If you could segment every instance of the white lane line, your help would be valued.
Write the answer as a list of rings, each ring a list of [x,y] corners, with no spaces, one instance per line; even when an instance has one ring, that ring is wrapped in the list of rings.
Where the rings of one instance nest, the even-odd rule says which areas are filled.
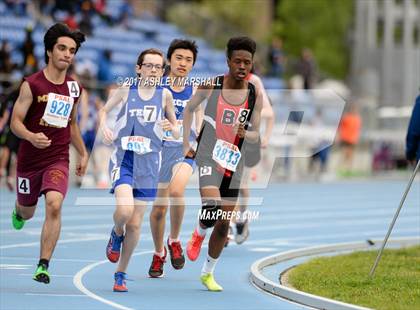
[[[253,231],[282,231],[290,229],[301,230],[308,228],[315,228],[328,226],[329,227],[337,227],[341,228],[346,227],[353,228],[351,227],[356,227],[372,225],[381,225],[387,228],[388,223],[383,221],[385,219],[378,219],[361,219],[356,221],[354,220],[338,220],[332,221],[327,219],[324,221],[319,220],[315,223],[300,223],[298,222],[294,224],[278,223],[275,225],[263,225],[253,228]],[[420,224],[420,219],[416,217],[410,218],[402,218],[398,219],[398,224]]]
[[[109,230],[110,233],[112,226],[112,221],[109,221],[109,223],[105,224],[92,225],[88,223],[84,225],[66,226],[62,226],[61,231],[61,233],[69,231],[87,230],[90,228],[93,230],[99,228],[105,228]],[[42,228],[30,228],[25,230],[21,232],[23,233],[32,234],[38,234],[40,233]],[[0,230],[1,235],[2,234],[10,234],[17,233],[17,231],[13,229],[9,229],[11,230]]]
[[[75,275],[64,275],[50,274],[50,277],[59,278],[71,278]],[[22,274],[18,274],[18,276],[31,276],[32,278],[33,274],[20,273]]]
[[[98,266],[110,262],[107,260],[104,260],[88,265],[82,269],[78,272],[76,274],[73,279],[73,283],[77,289],[89,297],[103,303],[115,308],[123,310],[133,310],[133,309],[114,302],[101,297],[95,294],[86,288],[83,284],[83,276],[94,268]],[[154,251],[145,251],[141,252],[135,253],[131,256],[137,256],[154,253]]]
[[[33,266],[31,265],[12,264],[0,264],[0,269],[11,270],[21,270],[28,269]]]
[[[112,212],[109,212],[109,214],[96,214],[74,215],[62,214],[62,220],[64,224],[67,221],[74,221],[87,220],[85,221],[97,220],[101,219],[106,220],[112,220]],[[33,223],[39,223],[44,221],[46,219],[42,216],[38,216],[31,218],[29,221]],[[0,223],[7,224],[11,222],[11,218],[5,218],[0,220]]]
[[[259,245],[268,243],[274,246],[281,246],[291,244],[296,244],[296,241],[306,241],[317,240],[334,239],[338,239],[348,237],[352,237],[352,238],[360,236],[360,238],[367,238],[371,239],[376,237],[379,238],[386,232],[386,227],[382,230],[366,231],[357,233],[355,232],[332,234],[330,233],[311,235],[294,237],[287,236],[283,238],[261,239],[260,241],[259,239],[246,241],[244,244],[245,246],[250,245]],[[419,228],[402,228],[400,229],[396,229],[392,234],[409,234],[411,235],[420,232]],[[252,228],[251,232],[254,230]]]
[[[302,223],[298,219],[314,219],[318,216],[313,217],[302,215],[295,221],[291,221],[291,219],[286,216],[277,215],[275,216],[270,216],[260,212],[258,220],[257,218],[252,221],[263,221],[269,224],[275,222],[275,225],[264,225],[253,229],[256,231],[273,230],[278,229],[282,230],[287,229],[294,229],[313,228],[325,226],[327,221],[329,226],[353,226],[382,224],[383,222],[388,220],[388,215],[380,216],[359,215],[355,217],[344,217],[340,220],[334,220],[340,215],[319,218],[315,223],[307,221]],[[61,233],[77,231],[83,231],[93,229],[97,230],[102,228],[105,229],[110,230],[111,225],[108,223],[93,225],[88,223],[85,225],[78,225],[62,226]],[[401,222],[420,223],[419,217],[415,214],[405,214],[398,220]],[[39,234],[42,228],[31,228],[24,231],[28,234]],[[12,234],[16,233],[16,230],[0,230],[0,234]],[[196,223],[197,219],[195,218],[191,220],[187,219],[183,222],[185,226],[191,223]],[[149,222],[145,222],[142,227],[146,229],[150,228]],[[331,219],[334,219],[332,223]]]
[[[88,237],[86,238],[78,238],[72,239],[60,240],[59,239],[58,244],[62,244],[78,242],[85,242],[92,241],[105,240],[109,238],[99,237]],[[37,242],[25,243],[15,244],[0,246],[0,250],[14,248],[26,247],[39,246],[39,239]]]
[[[74,262],[89,263],[96,262],[96,260],[78,259],[69,259],[57,258],[52,259],[55,261],[68,262]],[[35,259],[33,258],[26,257],[10,256],[0,256],[0,260],[5,260],[9,259],[16,260],[25,260],[32,261]]]
[[[101,206],[115,206],[115,200],[110,199],[109,197],[99,196],[93,196],[91,197],[78,197],[76,200],[75,205],[82,205],[87,207],[100,205]],[[191,206],[201,206],[202,202],[200,196],[195,195],[193,196],[188,196],[184,197],[186,205]],[[248,205],[252,206],[253,205],[262,205],[265,197],[258,197],[255,195],[251,197],[250,196],[248,201]]]
[[[43,296],[60,297],[87,297],[86,295],[80,294],[59,294],[41,293],[25,293],[25,295],[34,296]]]

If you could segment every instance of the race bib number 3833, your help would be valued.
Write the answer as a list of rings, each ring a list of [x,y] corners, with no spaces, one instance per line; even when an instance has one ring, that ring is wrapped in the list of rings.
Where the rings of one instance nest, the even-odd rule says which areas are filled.
[[[67,127],[68,123],[71,113],[74,102],[74,98],[67,96],[62,95],[53,93],[48,93],[48,101],[42,119],[50,125],[58,127],[63,128]]]
[[[241,157],[241,153],[239,149],[236,145],[232,144],[220,139],[218,139],[213,150],[212,157],[220,166],[224,168],[232,171],[236,171],[237,166]]]

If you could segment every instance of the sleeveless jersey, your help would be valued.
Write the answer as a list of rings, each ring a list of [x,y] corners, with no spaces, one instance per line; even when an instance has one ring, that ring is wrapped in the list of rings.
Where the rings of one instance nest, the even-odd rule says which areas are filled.
[[[63,84],[55,84],[47,80],[42,70],[25,78],[29,85],[32,94],[33,100],[25,118],[24,124],[28,130],[34,133],[43,132],[51,141],[51,145],[44,149],[38,149],[25,139],[21,141],[18,153],[18,160],[17,170],[21,172],[37,170],[43,169],[54,162],[61,161],[69,162],[69,146],[71,139],[70,123],[72,110],[79,99],[82,88],[76,81],[67,75]]]
[[[227,102],[222,96],[223,76],[216,77],[217,85],[213,90],[207,104],[205,111],[203,126],[199,136],[197,140],[198,144],[197,151],[197,161],[207,161],[211,159],[215,160],[215,151],[218,152],[218,144],[223,143],[233,145],[237,152],[241,150],[244,139],[239,137],[233,130],[234,124],[238,122],[245,124],[245,129],[247,129],[255,103],[256,98],[255,93],[255,87],[250,83],[248,83],[248,95],[244,101],[239,105],[233,105]],[[217,155],[221,155],[220,159],[225,160],[225,155],[229,157],[235,156],[235,152],[230,152],[226,153],[227,149],[223,151],[223,144],[221,147],[222,153]],[[230,158],[235,165],[238,165],[234,158]]]
[[[130,86],[129,94],[126,102],[121,109],[118,115],[113,132],[117,138],[113,141],[117,151],[132,151],[139,154],[143,154],[153,152],[160,152],[162,148],[162,141],[163,131],[160,123],[162,119],[163,107],[162,109],[163,88],[157,86],[153,95],[149,100],[144,100],[139,96],[137,84]]]

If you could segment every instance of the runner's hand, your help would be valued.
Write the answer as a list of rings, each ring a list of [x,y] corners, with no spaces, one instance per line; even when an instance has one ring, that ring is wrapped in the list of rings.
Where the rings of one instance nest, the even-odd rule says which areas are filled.
[[[87,154],[81,157],[80,158],[76,166],[76,175],[79,176],[83,176],[85,173],[87,168],[88,160],[88,156]]]
[[[265,137],[264,136],[261,140],[261,148],[265,149],[266,147],[267,149],[268,144],[268,140],[270,140]]]
[[[190,144],[188,143],[184,143],[183,146],[183,151],[184,157],[187,155],[191,148]]]
[[[107,145],[113,144],[112,143],[114,139],[113,134],[113,133],[107,126],[103,126],[105,127],[102,127],[103,138],[103,142]]]
[[[236,123],[233,128],[234,132],[236,132],[236,133],[239,137],[240,138],[244,138],[245,136],[246,131],[245,129],[245,125],[240,123]]]
[[[34,134],[30,136],[29,141],[32,145],[39,149],[44,149],[51,145],[51,141],[44,133],[40,132],[41,133],[34,133]]]
[[[164,131],[171,131],[173,126],[172,125],[169,121],[168,119],[167,121],[166,117],[163,121],[162,119],[161,125]]]

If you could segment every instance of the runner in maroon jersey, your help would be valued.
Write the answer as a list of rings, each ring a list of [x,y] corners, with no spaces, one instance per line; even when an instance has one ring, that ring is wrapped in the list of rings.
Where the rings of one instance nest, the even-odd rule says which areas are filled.
[[[46,215],[41,236],[41,244],[40,259],[33,279],[40,282],[49,283],[48,265],[60,233],[61,225],[61,207],[68,188],[69,152],[69,143],[73,144],[80,156],[78,161],[76,174],[80,176],[85,173],[88,157],[76,120],[77,112],[77,104],[82,90],[80,85],[66,74],[79,47],[85,39],[83,34],[78,31],[71,31],[66,25],[58,23],[51,27],[44,36],[45,56],[46,68],[26,78],[21,86],[19,96],[14,106],[11,125],[11,129],[18,137],[22,139],[18,153],[17,166],[17,202],[12,214],[12,223],[14,228],[18,230],[22,228],[26,220],[33,217],[37,204],[39,195],[45,194]]]
[[[227,47],[227,60],[229,71],[227,75],[216,77],[215,86],[207,87],[202,85],[184,109],[184,129],[183,133],[184,149],[187,156],[194,156],[194,152],[190,148],[189,138],[193,112],[206,98],[208,102],[205,109],[203,125],[197,140],[198,144],[195,157],[199,170],[199,182],[202,205],[199,222],[187,246],[187,255],[190,260],[196,260],[199,255],[202,243],[205,237],[206,229],[214,226],[209,242],[207,258],[201,272],[201,281],[209,291],[221,291],[222,287],[214,280],[213,274],[216,263],[223,249],[228,235],[229,223],[238,197],[244,163],[245,154],[241,149],[245,139],[249,142],[254,143],[258,142],[259,136],[260,115],[262,106],[260,90],[246,80],[252,66],[256,45],[254,41],[247,37],[237,37],[229,40]]]

